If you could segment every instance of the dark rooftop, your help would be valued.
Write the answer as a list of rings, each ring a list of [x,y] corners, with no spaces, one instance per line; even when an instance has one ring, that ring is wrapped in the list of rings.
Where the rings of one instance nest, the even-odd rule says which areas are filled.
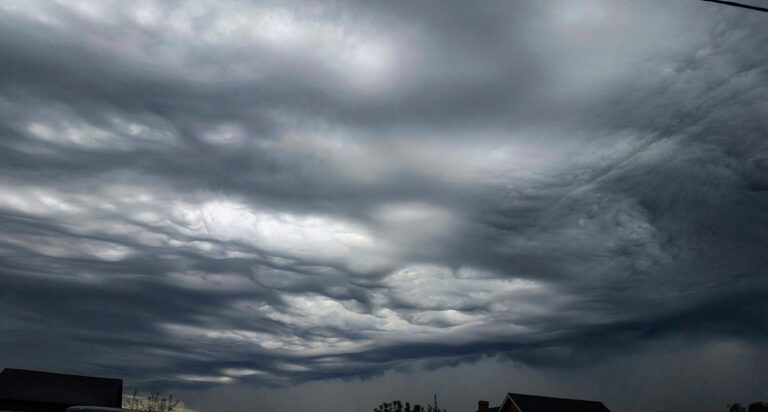
[[[508,397],[517,405],[521,412],[610,412],[603,403],[596,401],[569,399],[540,396],[512,393],[508,393]]]
[[[121,407],[123,383],[121,379],[104,378],[7,368],[0,373],[0,400],[9,400],[29,402],[49,403],[67,405],[84,405]]]

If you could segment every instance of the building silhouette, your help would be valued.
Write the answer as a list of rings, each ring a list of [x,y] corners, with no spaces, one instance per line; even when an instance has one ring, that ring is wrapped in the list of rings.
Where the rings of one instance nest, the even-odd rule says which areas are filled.
[[[549,397],[514,393],[508,393],[500,405],[496,407],[490,407],[489,401],[478,401],[478,412],[610,412],[602,402],[594,401],[570,399]]]
[[[121,408],[123,383],[121,379],[116,379],[64,374],[27,370],[6,368],[0,374],[0,411],[47,412],[64,412],[67,407],[81,405],[112,407]]]

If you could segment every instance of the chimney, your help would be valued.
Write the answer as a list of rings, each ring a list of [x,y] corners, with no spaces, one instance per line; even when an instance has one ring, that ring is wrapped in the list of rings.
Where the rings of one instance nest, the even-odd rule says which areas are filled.
[[[489,403],[490,402],[481,400],[481,401],[478,402],[478,412],[488,412],[489,410]]]

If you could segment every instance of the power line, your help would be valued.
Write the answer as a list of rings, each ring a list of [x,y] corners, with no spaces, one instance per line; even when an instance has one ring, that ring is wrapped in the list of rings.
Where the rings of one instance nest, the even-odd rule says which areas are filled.
[[[754,10],[765,12],[768,12],[768,8],[765,8],[739,3],[729,1],[719,0],[703,0],[703,1],[723,4],[738,7]]]

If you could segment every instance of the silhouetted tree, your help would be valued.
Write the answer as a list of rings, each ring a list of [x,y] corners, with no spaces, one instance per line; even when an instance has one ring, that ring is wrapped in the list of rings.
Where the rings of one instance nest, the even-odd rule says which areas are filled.
[[[747,411],[748,412],[768,412],[768,403],[762,402],[753,402],[748,406]]]
[[[375,407],[374,412],[392,412],[392,408],[390,403],[385,403],[387,402],[383,403],[376,408]]]
[[[385,402],[374,408],[374,412],[447,412],[447,410],[439,407],[436,394],[433,398],[433,404],[427,406],[426,408],[418,404],[411,405],[409,402],[405,402],[404,407],[402,402],[398,400],[389,403]]]
[[[733,403],[735,404],[728,405],[728,411],[731,412],[746,412],[746,409],[739,403]]]
[[[157,393],[152,393],[145,398],[138,397],[138,391],[134,391],[132,395],[123,401],[123,407],[144,412],[174,412],[181,401],[173,398],[173,395],[169,395],[167,398]]]

